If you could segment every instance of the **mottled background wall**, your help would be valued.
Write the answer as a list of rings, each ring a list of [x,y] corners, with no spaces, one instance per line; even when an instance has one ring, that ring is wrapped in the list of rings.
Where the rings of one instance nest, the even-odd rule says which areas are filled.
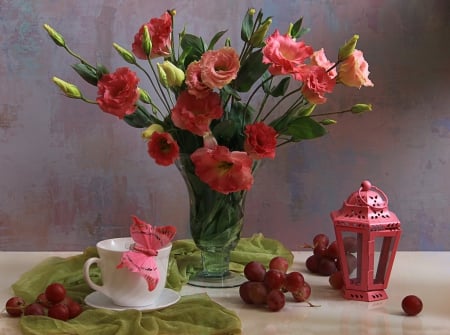
[[[102,62],[111,69],[124,64],[111,46],[114,41],[128,47],[140,25],[169,8],[177,8],[176,30],[180,31],[185,23],[189,32],[209,38],[217,31],[226,29],[234,42],[239,41],[240,21],[248,7],[262,7],[267,15],[273,15],[273,26],[285,31],[289,23],[304,15],[304,24],[312,29],[304,39],[316,49],[324,47],[331,56],[344,41],[356,33],[360,35],[359,48],[364,51],[375,87],[356,90],[338,88],[322,112],[339,110],[362,100],[374,104],[374,112],[360,116],[341,116],[325,138],[281,148],[275,161],[268,161],[258,173],[253,190],[249,193],[244,236],[259,232],[278,239],[294,250],[318,232],[333,233],[329,212],[340,207],[344,198],[357,188],[363,179],[369,179],[388,194],[391,208],[402,221],[404,232],[400,247],[404,250],[450,250],[450,81],[450,0],[352,0],[240,1],[79,0],[0,0],[0,250],[77,250],[103,239],[127,234],[131,213],[156,224],[175,224],[180,238],[188,237],[187,219],[188,213],[186,191],[177,169],[156,166],[147,154],[139,132],[93,106],[65,98],[50,80],[53,75],[78,84],[92,98],[96,91],[81,82],[69,66],[74,60],[51,42],[41,25],[49,23],[64,35],[72,47],[92,62]]]

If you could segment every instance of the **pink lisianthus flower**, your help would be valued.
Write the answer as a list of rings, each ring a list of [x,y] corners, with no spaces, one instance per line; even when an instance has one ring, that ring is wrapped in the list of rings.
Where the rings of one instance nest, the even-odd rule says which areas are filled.
[[[189,94],[187,91],[183,91],[179,96],[175,105],[171,113],[171,118],[175,126],[189,131],[197,135],[201,136],[210,131],[209,126],[212,120],[220,118],[223,113],[223,109],[221,105],[221,100],[219,94],[211,91],[207,96],[201,99],[197,99],[194,95]]]
[[[322,67],[314,65],[315,66],[308,66],[305,70],[298,73],[294,75],[295,79],[303,81],[303,85],[301,91],[303,95],[310,103],[317,104],[324,104],[327,100],[324,94],[332,92],[336,83],[336,79],[330,78],[325,69]]]
[[[201,77],[201,66],[199,61],[196,61],[189,64],[186,70],[186,75],[185,82],[187,86],[187,90],[190,94],[195,96],[198,98],[203,98],[207,96],[211,92],[211,88],[204,84]]]
[[[277,141],[277,133],[274,128],[271,127],[262,122],[246,125],[245,131],[246,139],[244,143],[244,148],[251,158],[255,160],[265,158],[269,158],[273,159],[275,156],[275,152]]]
[[[138,87],[139,79],[135,73],[126,67],[121,67],[114,72],[109,74],[105,74],[99,79],[97,84],[98,90],[98,94],[96,100],[101,110],[114,115],[121,119],[122,119],[127,115],[134,113],[136,107],[135,105],[139,97],[139,92]]]
[[[327,70],[331,68],[336,64],[328,60],[326,56],[323,47],[319,50],[314,52],[311,57],[311,65],[316,65],[321,67]],[[335,78],[337,76],[337,72],[336,68],[333,68],[333,69],[327,72],[329,77],[331,78]]]
[[[220,89],[231,82],[236,77],[240,67],[239,56],[233,48],[229,47],[220,48],[222,49],[206,51],[202,56],[200,60],[201,77],[202,83],[212,89],[216,88]]]
[[[159,132],[155,131],[151,136],[148,142],[148,152],[150,156],[154,159],[157,164],[164,166],[168,166],[174,163],[179,156],[179,147],[177,143],[169,133],[165,132]]]
[[[362,86],[374,86],[373,82],[368,78],[369,74],[368,65],[363,56],[363,52],[359,50],[355,49],[353,53],[342,61],[338,69],[338,74],[337,81],[342,83],[347,86],[360,88]]]
[[[210,186],[214,190],[221,193],[226,194],[233,192],[241,191],[250,189],[254,181],[252,173],[252,160],[246,152],[236,151],[230,152],[228,148],[224,146],[217,146],[211,149],[203,147],[198,149],[190,156],[195,168],[195,172],[199,179]]]
[[[160,18],[153,18],[147,23],[141,26],[141,27],[134,37],[134,41],[132,45],[132,50],[136,57],[143,59],[147,59],[147,55],[146,55],[142,46],[143,37],[144,31],[144,26],[147,26],[152,43],[152,47],[151,51],[150,58],[162,57],[166,57],[170,55],[171,47],[172,18],[168,12],[164,12]]]
[[[289,34],[281,35],[277,29],[266,41],[266,44],[262,50],[263,54],[263,64],[270,64],[268,71],[273,75],[282,75],[291,74],[295,72],[297,68],[305,65],[304,63],[313,53],[313,49],[302,41],[296,42]]]

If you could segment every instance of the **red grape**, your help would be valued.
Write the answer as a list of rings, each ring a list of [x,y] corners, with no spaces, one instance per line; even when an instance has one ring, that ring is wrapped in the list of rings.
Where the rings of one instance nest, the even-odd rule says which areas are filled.
[[[414,316],[418,314],[422,311],[423,307],[423,304],[420,298],[414,295],[407,295],[402,301],[402,308],[406,314],[410,316]]]
[[[77,302],[72,300],[67,303],[65,303],[67,306],[69,310],[69,319],[75,318],[76,317],[83,312],[81,305]]]
[[[264,283],[260,282],[250,282],[250,286],[249,284],[247,288],[248,290],[248,297],[250,301],[254,304],[259,305],[263,304],[266,302],[267,292],[268,291]]]
[[[328,246],[329,242],[329,237],[325,234],[321,233],[314,236],[313,241],[313,246],[315,247],[320,245],[321,246],[325,248]]]
[[[346,253],[353,253],[357,252],[357,241],[355,237],[353,236],[345,236],[344,238],[343,236],[343,241],[344,249]]]
[[[18,317],[22,315],[24,308],[26,304],[23,298],[15,296],[16,297],[12,297],[5,303],[6,310],[9,315],[13,317]]]
[[[346,257],[348,272],[350,274],[356,269],[357,265],[357,257],[352,254],[347,253],[345,256]]]
[[[251,286],[253,282],[249,281],[242,283],[239,288],[239,293],[241,298],[245,303],[249,304],[253,304],[253,302],[250,298],[249,294],[250,290],[250,286]]]
[[[42,293],[38,295],[35,302],[36,302],[42,305],[47,308],[49,308],[52,304],[48,299],[45,293]]]
[[[311,294],[311,287],[308,282],[304,282],[303,286],[297,291],[296,292],[292,292],[292,295],[295,301],[299,302],[303,302],[308,300]]]
[[[338,271],[330,275],[329,280],[329,282],[332,288],[336,289],[340,289],[344,286],[344,282],[343,275],[341,271]]]
[[[328,247],[326,250],[325,255],[326,257],[334,259],[339,257],[339,253],[337,243],[337,241],[333,241]]]
[[[287,291],[291,292],[295,292],[301,289],[305,281],[303,275],[299,272],[295,271],[287,274],[284,281],[284,286]]]
[[[39,303],[34,302],[26,306],[24,310],[24,315],[44,315],[46,314],[44,306]]]
[[[66,296],[66,290],[65,288],[62,284],[58,283],[53,283],[49,285],[48,285],[45,291],[45,294],[48,300],[49,301],[53,303],[58,303],[62,301]]]
[[[285,273],[282,272],[277,270],[268,270],[265,275],[264,279],[264,283],[266,286],[268,290],[279,289],[281,289],[284,283]]]
[[[328,276],[337,271],[337,269],[336,265],[334,261],[328,258],[322,258],[319,263],[318,269],[318,273],[323,276]]]
[[[281,256],[277,256],[273,258],[272,258],[269,264],[269,269],[278,270],[285,273],[287,272],[289,265],[288,260],[285,258]]]
[[[321,259],[321,257],[316,255],[312,255],[308,257],[305,264],[308,270],[312,273],[318,273],[319,269],[319,263]]]
[[[244,268],[244,274],[246,278],[250,281],[255,281],[260,282],[264,281],[264,277],[266,273],[266,269],[262,263],[256,261],[252,261],[248,263],[247,263]]]
[[[275,289],[276,290],[272,290],[268,293],[266,301],[268,309],[272,311],[278,311],[282,309],[285,305],[286,298],[285,297],[284,293],[279,290]]]
[[[52,305],[48,310],[48,316],[52,318],[65,321],[69,319],[70,315],[69,309],[67,305],[60,303],[59,303]]]

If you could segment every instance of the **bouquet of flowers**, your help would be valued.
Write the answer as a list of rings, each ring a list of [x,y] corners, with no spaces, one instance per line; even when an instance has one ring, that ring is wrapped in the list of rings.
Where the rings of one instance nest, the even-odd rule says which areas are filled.
[[[315,50],[300,39],[308,30],[302,26],[302,18],[288,26],[283,34],[276,28],[270,35],[271,17],[264,17],[262,10],[249,9],[242,20],[240,49],[229,39],[221,40],[227,31],[219,31],[207,42],[201,37],[181,31],[176,41],[174,34],[174,22],[176,11],[172,9],[142,25],[136,34],[130,50],[114,42],[114,47],[125,62],[139,70],[151,85],[151,91],[139,86],[140,79],[129,66],[117,68],[113,73],[100,64],[93,65],[70,49],[62,35],[46,23],[44,27],[56,45],[63,48],[78,61],[71,67],[87,82],[97,87],[96,100],[87,99],[77,86],[56,77],[52,78],[66,96],[97,105],[104,112],[114,115],[131,126],[143,129],[142,135],[148,144],[148,152],[157,164],[166,166],[174,163],[182,155],[187,155],[198,178],[213,190],[223,194],[249,190],[253,183],[253,168],[258,160],[275,157],[276,149],[285,144],[316,138],[326,134],[326,127],[337,122],[327,116],[335,113],[314,114],[316,105],[327,103],[327,94],[332,93],[336,83],[351,87],[373,86],[363,53],[356,49],[358,35],[353,36],[338,50],[336,62],[329,61],[323,49]],[[371,110],[371,105],[360,103],[337,113],[360,113]]]

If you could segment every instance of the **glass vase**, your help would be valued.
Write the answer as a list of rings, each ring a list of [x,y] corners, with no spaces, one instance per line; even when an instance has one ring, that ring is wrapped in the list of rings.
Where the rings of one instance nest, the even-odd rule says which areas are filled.
[[[238,243],[243,226],[245,202],[247,191],[242,191],[225,194],[220,193],[213,190],[199,179],[195,173],[194,166],[188,155],[181,155],[176,164],[186,184],[189,196],[190,228],[192,239],[201,253],[202,262],[200,271],[188,281],[190,285],[204,287],[230,287],[239,286],[245,279],[241,274],[229,272],[230,253]]]

